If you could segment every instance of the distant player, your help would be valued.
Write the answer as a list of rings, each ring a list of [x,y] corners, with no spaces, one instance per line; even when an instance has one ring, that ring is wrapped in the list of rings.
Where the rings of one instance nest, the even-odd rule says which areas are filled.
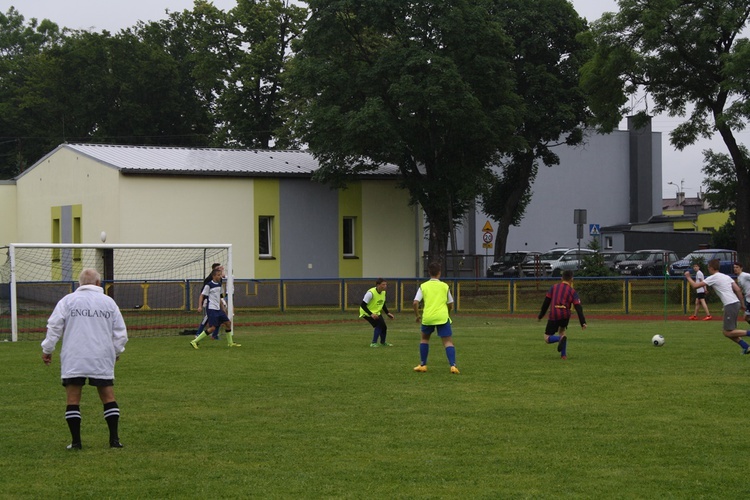
[[[740,311],[745,310],[744,299],[742,295],[742,291],[736,282],[730,277],[720,272],[720,261],[717,259],[713,259],[708,262],[708,270],[710,275],[702,282],[712,287],[723,304],[723,334],[728,338],[739,345],[743,350],[743,354],[750,354],[750,347],[741,337],[750,336],[750,331],[741,330],[737,329],[737,318]],[[704,285],[694,281],[689,271],[685,271],[685,277],[692,288],[696,289]]]
[[[198,343],[223,325],[225,329],[228,347],[240,347],[241,345],[233,342],[232,327],[231,322],[222,304],[221,292],[222,292],[221,284],[223,273],[223,269],[217,268],[212,272],[212,280],[204,287],[199,299],[198,312],[202,312],[204,300],[208,302],[207,311],[207,329],[191,342],[193,348],[198,349]]]
[[[546,294],[538,318],[540,322],[549,308],[550,310],[545,332],[545,342],[549,344],[558,343],[557,349],[563,360],[567,359],[567,339],[566,332],[571,314],[571,307],[575,307],[581,327],[584,331],[587,326],[579,296],[573,287],[573,273],[570,269],[562,272],[561,282],[552,286]]]
[[[206,311],[200,324],[199,324],[195,334],[196,339],[203,331],[206,327],[208,318],[207,313],[207,299],[203,301],[203,307],[204,311]],[[223,272],[224,268],[220,263],[213,263],[211,273],[204,279],[203,284],[201,290],[212,280],[213,271],[218,268]],[[211,338],[214,340],[219,340],[219,331],[217,328],[212,334]]]
[[[744,272],[742,264],[739,262],[735,262],[732,269],[737,276],[737,282],[744,294],[745,314],[745,320],[750,324],[750,273]]]
[[[391,319],[395,318],[388,310],[386,303],[386,292],[387,284],[386,280],[382,278],[378,278],[374,287],[368,290],[364,296],[360,308],[360,317],[365,319],[373,328],[373,335],[370,347],[389,346],[393,344],[386,342],[387,326],[382,313],[384,313]]]
[[[706,286],[695,289],[696,296],[695,301],[695,307],[694,314],[688,318],[691,320],[697,320],[698,318],[697,314],[700,306],[704,309],[705,315],[704,320],[710,320],[712,319],[706,302],[707,288]],[[699,283],[703,281],[705,277],[700,268],[700,264],[696,263],[692,265],[695,273],[695,281]]]
[[[440,280],[441,266],[440,262],[431,262],[428,266],[430,280],[421,284],[417,290],[413,303],[417,323],[421,323],[420,364],[413,369],[417,372],[426,372],[430,337],[435,330],[442,341],[450,366],[450,373],[455,374],[460,373],[456,366],[456,358],[455,347],[452,340],[451,320],[449,314],[453,303],[453,299],[448,285]],[[420,304],[423,300],[424,304],[423,311],[420,315]]]

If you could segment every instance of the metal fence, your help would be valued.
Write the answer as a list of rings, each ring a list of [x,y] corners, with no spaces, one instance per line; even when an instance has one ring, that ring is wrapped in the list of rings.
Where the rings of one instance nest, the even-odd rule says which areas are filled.
[[[695,296],[682,278],[659,277],[631,277],[585,278],[575,278],[574,288],[578,291],[586,311],[609,314],[683,314],[691,309]],[[308,309],[348,311],[357,310],[366,291],[374,286],[373,279],[322,279],[318,280],[235,280],[234,304],[237,311],[259,309],[285,311]],[[454,308],[456,312],[477,313],[526,314],[538,312],[547,291],[560,278],[523,278],[501,279],[471,278],[449,278],[442,280],[449,285],[455,301]],[[393,311],[411,310],[414,296],[419,285],[424,279],[389,278],[387,286],[387,306]]]

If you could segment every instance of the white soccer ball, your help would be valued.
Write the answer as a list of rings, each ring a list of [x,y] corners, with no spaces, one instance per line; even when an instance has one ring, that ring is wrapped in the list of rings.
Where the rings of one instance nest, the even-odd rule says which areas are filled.
[[[656,347],[660,347],[664,345],[665,340],[663,336],[658,334],[652,337],[652,344]]]

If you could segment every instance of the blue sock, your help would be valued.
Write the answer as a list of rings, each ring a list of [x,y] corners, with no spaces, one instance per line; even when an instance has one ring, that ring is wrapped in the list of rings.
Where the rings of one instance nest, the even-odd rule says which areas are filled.
[[[378,328],[374,328],[372,343],[377,343],[378,339],[380,336],[380,327],[376,327]]]
[[[550,338],[548,339],[550,344],[555,343],[556,343],[560,340],[560,336],[557,335],[553,335],[548,337]]]
[[[748,330],[747,332],[746,330],[746,335],[744,336],[750,336],[750,330]]]
[[[422,365],[426,365],[429,351],[429,344],[427,343],[420,343],[420,353],[421,363]]]
[[[743,340],[741,340],[737,343],[744,349],[747,349],[749,347],[747,343]]]
[[[455,346],[449,346],[445,348],[446,353],[450,366],[454,366],[456,363],[456,359]]]
[[[560,353],[561,355],[561,357],[566,357],[567,346],[567,342],[566,342],[563,348]]]

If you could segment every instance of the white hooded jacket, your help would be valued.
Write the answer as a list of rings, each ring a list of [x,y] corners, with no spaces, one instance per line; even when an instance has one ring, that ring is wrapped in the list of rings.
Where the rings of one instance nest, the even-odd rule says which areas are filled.
[[[60,356],[61,368],[61,378],[90,377],[102,379],[114,379],[114,367],[116,359],[124,350],[128,340],[126,326],[118,306],[112,298],[104,294],[102,287],[94,285],[82,285],[59,301],[48,320],[46,337],[41,345],[44,353],[49,355],[53,352],[58,341],[63,337],[63,343]]]

